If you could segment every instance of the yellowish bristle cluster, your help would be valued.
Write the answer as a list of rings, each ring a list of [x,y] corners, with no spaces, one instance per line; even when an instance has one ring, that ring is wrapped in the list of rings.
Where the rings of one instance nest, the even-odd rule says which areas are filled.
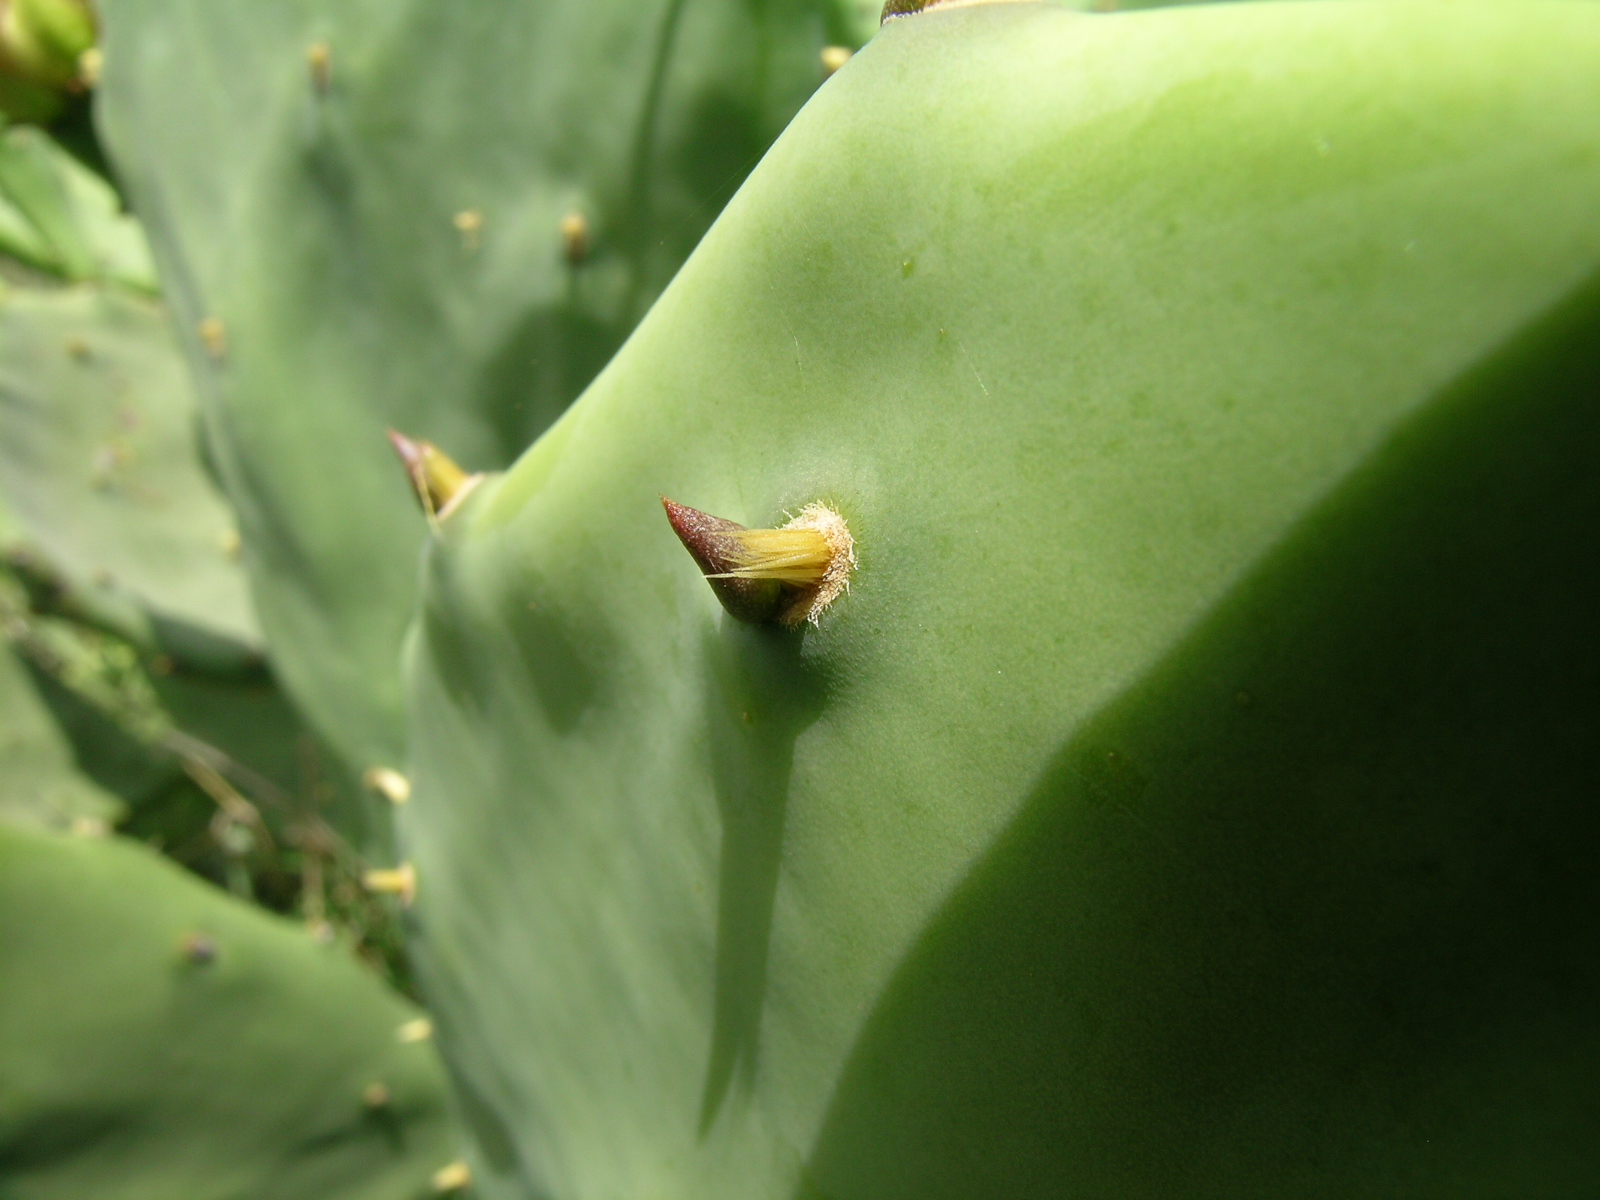
[[[791,603],[779,616],[779,622],[792,627],[810,620],[814,625],[823,611],[848,588],[848,579],[857,562],[853,539],[842,516],[822,502],[807,504],[798,515],[783,527],[773,530],[744,530],[723,535],[736,547],[731,554],[744,564],[715,577],[776,580],[799,590]]]
[[[745,530],[725,535],[730,544],[729,555],[742,565],[711,577],[724,578],[769,579],[799,586],[813,586],[824,578],[833,553],[827,539],[820,531],[808,528],[799,529],[783,528],[763,530]]]

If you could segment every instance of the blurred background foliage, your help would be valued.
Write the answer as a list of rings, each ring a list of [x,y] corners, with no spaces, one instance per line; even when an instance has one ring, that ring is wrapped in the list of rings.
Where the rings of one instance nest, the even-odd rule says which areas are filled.
[[[157,288],[143,236],[108,182],[36,127],[12,126],[0,138],[0,268],[5,278],[0,315],[0,616],[9,648],[4,675],[10,736],[37,748],[4,757],[5,807],[39,825],[91,832],[114,825],[246,900],[305,917],[325,937],[341,931],[399,987],[407,986],[394,920],[359,888],[360,804],[273,682],[238,557],[234,520],[201,454],[192,389]]]

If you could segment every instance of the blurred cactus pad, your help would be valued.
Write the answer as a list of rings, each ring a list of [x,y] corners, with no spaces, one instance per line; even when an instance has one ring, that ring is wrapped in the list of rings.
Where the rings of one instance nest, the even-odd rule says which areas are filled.
[[[487,1197],[854,1200],[1149,1196],[1574,1196],[1600,1193],[1600,875],[1596,528],[1600,502],[1600,6],[1579,2],[1307,2],[1088,15],[1046,2],[952,6],[890,21],[799,113],[605,372],[509,471],[478,486],[432,544],[408,666],[413,786],[400,834],[418,873],[413,952],[476,1143],[476,1179]],[[485,17],[469,93],[435,85],[431,56],[462,53],[465,10],[407,57],[353,51],[350,109],[314,103],[282,44],[276,89],[246,104],[300,156],[295,188],[257,192],[258,218],[278,231],[237,241],[290,266],[185,281],[186,300],[239,314],[239,364],[218,368],[212,417],[242,433],[328,544],[387,537],[355,515],[404,501],[329,459],[288,456],[287,405],[307,438],[345,439],[346,394],[417,397],[411,415],[476,467],[494,460],[475,405],[491,393],[552,412],[546,365],[472,377],[458,348],[499,344],[488,266],[559,279],[553,221],[577,193],[524,188],[528,209],[504,213],[442,149],[391,167],[414,224],[402,265],[339,132],[383,96],[455,135],[501,118],[500,80],[545,87],[548,57],[510,67],[501,53],[543,8]],[[824,500],[847,520],[860,558],[847,595],[798,632],[729,619],[663,517],[660,495],[754,528]],[[131,147],[130,108],[201,50],[185,37],[115,43],[121,2],[110,6],[113,132]],[[385,292],[344,308],[319,289],[401,272],[428,324],[403,321]],[[456,363],[457,407],[434,418],[428,356]],[[447,213],[481,203],[483,258],[462,251]],[[176,275],[179,198],[146,186]],[[301,245],[330,246],[339,195],[359,210],[308,279]],[[197,138],[191,114],[170,123],[198,157],[260,143]],[[241,20],[234,53],[249,62],[269,40]],[[526,169],[540,144],[511,140],[493,153]]]
[[[821,47],[867,35],[856,0],[404,0],[242,4],[199,0],[105,0],[100,128],[154,245],[164,285],[197,375],[211,447],[239,520],[259,613],[287,688],[356,770],[401,758],[404,720],[396,661],[415,599],[416,559],[427,529],[383,440],[387,426],[444,446],[470,470],[505,466],[585,387],[626,337],[774,137],[823,78]]]
[[[216,892],[145,849],[117,839],[48,835],[0,826],[0,1138],[0,1194],[19,1200],[234,1200],[405,1200],[430,1194],[428,1179],[454,1155],[442,1070],[428,1043],[403,1042],[397,1031],[417,1014],[334,946],[316,944],[299,928]]]

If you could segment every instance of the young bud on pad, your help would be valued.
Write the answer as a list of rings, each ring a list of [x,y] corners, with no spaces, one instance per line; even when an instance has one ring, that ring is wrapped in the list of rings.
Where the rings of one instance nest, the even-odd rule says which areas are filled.
[[[429,522],[443,522],[481,480],[481,474],[469,474],[431,443],[421,439],[413,440],[391,429],[387,435],[411,481]]]
[[[779,529],[752,529],[661,498],[672,527],[701,570],[724,609],[734,618],[753,623],[777,622],[792,628],[806,621],[816,624],[821,613],[845,590],[856,563],[854,543],[844,519],[828,505],[816,501],[803,507],[799,515]]]

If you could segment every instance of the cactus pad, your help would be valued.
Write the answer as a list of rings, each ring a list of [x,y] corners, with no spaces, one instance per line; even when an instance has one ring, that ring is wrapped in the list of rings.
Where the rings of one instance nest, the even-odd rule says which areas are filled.
[[[1588,1194],[1600,1188],[1596,1118],[1597,690],[1595,529],[1600,518],[1600,7],[1587,3],[1304,3],[1084,15],[1042,3],[953,7],[891,21],[797,117],[605,374],[503,478],[486,480],[450,521],[432,555],[411,659],[415,790],[400,823],[418,872],[418,963],[483,1152],[485,1194],[845,1200],[1084,1196]],[[848,593],[805,630],[744,625],[727,617],[659,514],[660,494],[754,528],[821,500],[847,518],[860,561]]]
[[[456,1155],[445,1111],[444,1080],[430,1043],[402,1044],[396,1031],[416,1014],[335,946],[317,945],[302,929],[231,900],[139,846],[116,839],[49,836],[0,828],[0,1094],[0,1192],[24,1200],[132,1200],[147,1197],[367,1200],[426,1195],[429,1176]]]

